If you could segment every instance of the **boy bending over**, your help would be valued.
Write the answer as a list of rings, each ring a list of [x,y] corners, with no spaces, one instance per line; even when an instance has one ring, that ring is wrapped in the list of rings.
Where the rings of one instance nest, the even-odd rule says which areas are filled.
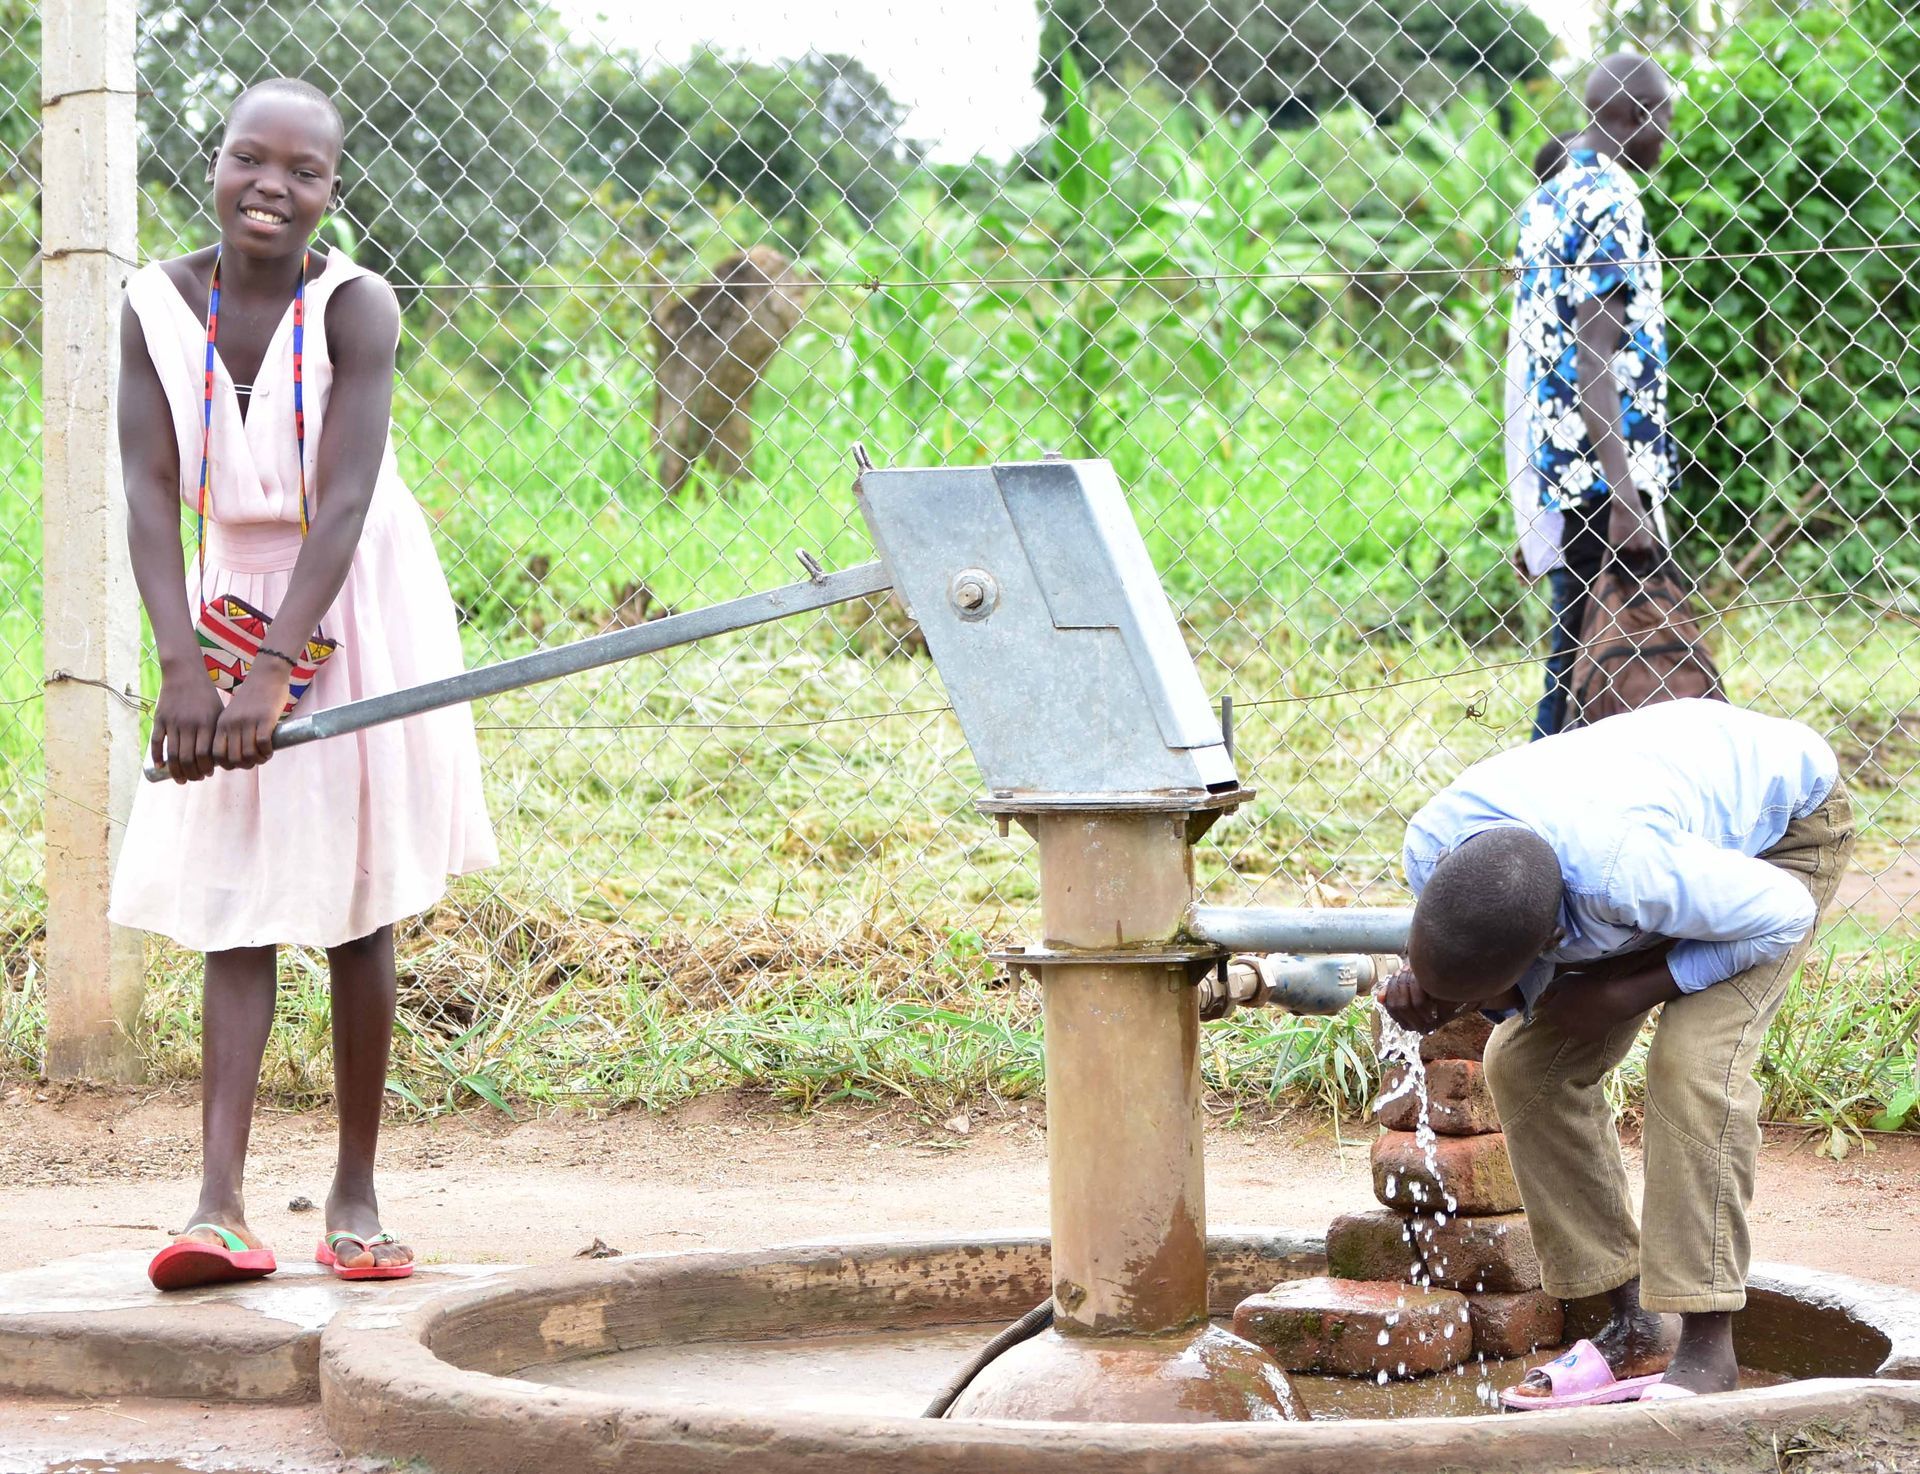
[[[1565,1299],[1607,1294],[1613,1313],[1580,1367],[1571,1356],[1536,1370],[1504,1396],[1509,1407],[1626,1399],[1636,1378],[1667,1396],[1730,1390],[1737,1384],[1730,1315],[1743,1307],[1761,1096],[1751,1071],[1768,1024],[1809,947],[1853,846],[1853,819],[1831,748],[1809,727],[1708,700],[1663,703],[1504,753],[1471,768],[1415,815],[1407,830],[1404,867],[1416,900],[1407,967],[1382,990],[1381,1003],[1401,1025],[1427,1033],[1470,1006],[1506,1013],[1484,1059],[1549,1293]],[[1646,1070],[1644,1230],[1635,1223],[1604,1077],[1621,1062],[1653,1009],[1661,1010]],[[1663,1332],[1660,1311],[1682,1317],[1677,1348]]]

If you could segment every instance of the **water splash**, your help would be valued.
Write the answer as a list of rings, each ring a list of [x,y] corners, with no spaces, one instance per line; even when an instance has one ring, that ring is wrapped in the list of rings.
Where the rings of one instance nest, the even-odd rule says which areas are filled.
[[[1399,1025],[1386,1011],[1376,995],[1372,1002],[1378,1014],[1378,1052],[1383,1065],[1391,1061],[1402,1066],[1398,1083],[1380,1095],[1372,1106],[1375,1114],[1412,1093],[1417,1103],[1414,1137],[1432,1184],[1441,1182],[1437,1155],[1438,1137],[1432,1125],[1427,1073],[1421,1055],[1422,1035]],[[1410,1279],[1422,1288],[1432,1289],[1436,1278],[1447,1275],[1447,1256],[1437,1251],[1435,1230],[1458,1213],[1458,1201],[1451,1193],[1441,1192],[1439,1206],[1423,1217],[1429,1206],[1427,1184],[1412,1180],[1407,1187],[1416,1209],[1406,1231],[1415,1256]],[[1386,1196],[1395,1196],[1398,1174],[1389,1173],[1385,1182]],[[1419,1242],[1424,1227],[1426,1244]]]

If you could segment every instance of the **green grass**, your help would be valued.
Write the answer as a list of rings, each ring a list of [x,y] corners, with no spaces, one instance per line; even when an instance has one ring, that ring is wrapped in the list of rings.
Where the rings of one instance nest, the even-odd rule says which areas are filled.
[[[996,980],[983,947],[1025,935],[1035,898],[1030,845],[1017,833],[1003,840],[971,808],[977,785],[950,714],[752,732],[699,724],[796,722],[941,703],[924,660],[867,658],[824,618],[801,639],[769,630],[737,642],[501,700],[482,713],[492,795],[506,851],[500,870],[471,880],[403,938],[402,1016],[393,1075],[400,1096],[423,1111],[483,1102],[665,1105],[708,1090],[746,1088],[797,1108],[831,1100],[908,1098],[941,1110],[982,1091],[1017,1097],[1037,1088],[1040,1055],[1035,995]],[[1241,693],[1238,743],[1258,798],[1217,827],[1199,853],[1201,884],[1217,900],[1395,902],[1399,819],[1468,757],[1523,735],[1534,667],[1339,696],[1329,687],[1411,681],[1473,657],[1441,637],[1422,647],[1306,647],[1280,632],[1258,643],[1242,624],[1210,632],[1207,678]],[[1792,1001],[1768,1044],[1768,1111],[1846,1128],[1882,1115],[1909,1077],[1915,957],[1858,928],[1835,930],[1836,953]],[[1364,1107],[1375,1078],[1363,1014],[1327,1021],[1243,1015],[1207,1030],[1205,1073],[1218,1106],[1284,1104],[1351,1113]],[[1829,629],[1823,649],[1850,648],[1859,687],[1818,682],[1795,620],[1757,626],[1734,681],[1743,696],[1765,681],[1786,704],[1833,701],[1853,710],[1914,651],[1902,625]],[[290,954],[266,1083],[271,1097],[295,1106],[323,1102],[328,1091],[327,998],[317,958]],[[145,1043],[154,1079],[186,1081],[197,1073],[197,959],[156,944]],[[15,988],[0,1033],[18,1068],[34,1055],[39,1023],[31,989]],[[1862,810],[1882,832],[1910,833],[1914,813],[1896,788],[1862,789]]]
[[[1066,444],[1070,426],[1015,345],[1000,340],[1001,315],[957,316],[930,350],[966,367],[931,402],[861,401],[863,364],[851,358],[842,305],[828,298],[761,387],[755,485],[667,500],[656,493],[648,468],[646,366],[596,330],[572,357],[535,381],[467,359],[456,372],[428,359],[395,413],[408,479],[438,522],[456,595],[485,631],[607,607],[638,580],[669,605],[710,602],[793,577],[799,547],[839,564],[871,556],[851,495],[851,446],[861,441],[881,464],[978,463],[1033,455]],[[1488,502],[1491,423],[1471,380],[1452,374],[1415,375],[1310,351],[1283,352],[1269,344],[1248,355],[1252,404],[1228,416],[1189,389],[1178,361],[1143,354],[1100,452],[1113,459],[1172,592],[1180,599],[1312,598],[1348,608],[1411,596],[1437,545],[1459,546]],[[550,565],[538,587],[524,572],[537,557]]]

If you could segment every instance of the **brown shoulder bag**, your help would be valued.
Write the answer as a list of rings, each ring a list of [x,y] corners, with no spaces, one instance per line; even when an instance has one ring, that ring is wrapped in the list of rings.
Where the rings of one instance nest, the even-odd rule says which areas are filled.
[[[1699,614],[1689,600],[1678,567],[1667,554],[1639,567],[1610,551],[1594,586],[1570,676],[1566,730],[1588,725],[1615,714],[1676,698],[1726,699]]]

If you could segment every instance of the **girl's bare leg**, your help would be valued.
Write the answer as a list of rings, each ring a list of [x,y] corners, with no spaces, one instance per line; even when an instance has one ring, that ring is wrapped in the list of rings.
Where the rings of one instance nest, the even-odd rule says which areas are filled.
[[[243,1177],[261,1065],[274,1014],[277,957],[273,946],[210,953],[205,959],[202,1031],[203,1176],[200,1197],[188,1223],[214,1223],[236,1234],[251,1247],[264,1247],[245,1222]],[[205,1229],[187,1236],[190,1240],[219,1245],[219,1236]]]
[[[348,1232],[371,1240],[382,1228],[373,1178],[395,1012],[396,976],[392,927],[385,927],[363,938],[328,950],[332,993],[332,1029],[339,1136],[336,1170],[326,1206],[326,1227],[329,1232]],[[412,1262],[412,1251],[400,1244],[380,1245],[363,1252],[344,1242],[339,1262],[345,1267]]]

